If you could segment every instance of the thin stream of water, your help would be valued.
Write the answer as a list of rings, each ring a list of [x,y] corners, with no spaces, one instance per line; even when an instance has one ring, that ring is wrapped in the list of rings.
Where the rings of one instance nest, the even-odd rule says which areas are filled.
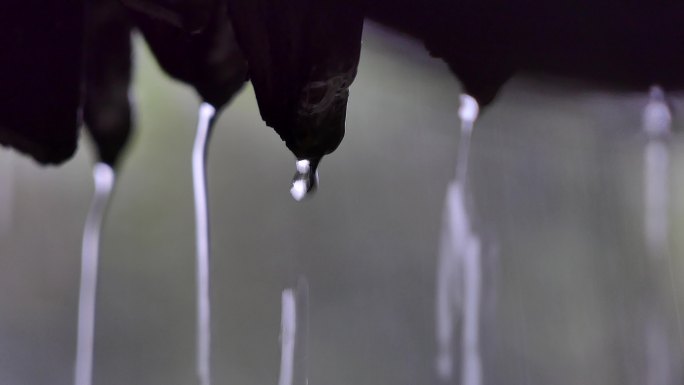
[[[673,299],[677,325],[679,348],[673,351],[668,341],[667,328],[661,316],[662,311],[655,311],[647,320],[645,336],[646,342],[646,382],[655,385],[668,385],[673,383],[672,375],[676,361],[673,355],[681,354],[683,339],[678,293],[673,275],[671,250],[669,245],[670,223],[669,211],[670,169],[670,158],[668,139],[671,133],[672,114],[666,101],[664,91],[659,87],[653,86],[650,93],[650,99],[643,113],[642,129],[648,135],[648,141],[644,149],[644,236],[650,261],[655,271],[663,271],[657,267],[663,263],[667,263],[669,286]]]
[[[307,360],[308,336],[308,304],[309,290],[307,281],[302,277],[294,287],[283,290],[282,295],[281,328],[280,340],[281,344],[281,359],[278,385],[308,385]]]
[[[447,192],[437,268],[436,309],[435,317],[436,325],[437,359],[436,363],[437,375],[440,380],[446,383],[450,382],[453,376],[454,354],[454,330],[458,309],[463,308],[463,289],[462,285],[463,267],[460,255],[462,245],[466,243],[467,225],[464,202],[462,198],[463,192],[459,183],[451,182]]]
[[[196,230],[196,261],[197,307],[197,354],[196,361],[198,378],[201,385],[211,385],[210,355],[211,351],[210,294],[210,245],[207,188],[206,171],[206,162],[209,139],[217,109],[205,102],[200,105],[197,129],[192,155],[192,167]]]
[[[13,158],[14,154],[10,151],[0,151],[0,233],[0,237],[9,232],[13,219],[14,194],[14,184],[15,180],[14,175]]]
[[[479,106],[473,97],[463,94],[460,100],[459,116],[461,121],[461,137],[455,178],[449,185],[446,196],[440,248],[437,265],[436,302],[436,341],[438,350],[436,364],[437,375],[441,382],[452,383],[453,375],[454,325],[457,317],[461,316],[461,385],[482,385],[482,370],[479,335],[481,289],[481,245],[479,236],[471,230],[471,222],[465,201],[470,137],[479,112]]]
[[[482,278],[481,264],[481,243],[479,237],[475,234],[470,234],[470,239],[462,255],[464,266],[464,281],[465,291],[463,312],[462,335],[462,374],[461,385],[482,385],[482,361],[480,349],[480,317]]]
[[[643,130],[649,136],[644,152],[644,173],[645,221],[644,225],[647,248],[652,257],[659,258],[667,256],[669,252],[669,152],[667,145],[667,138],[671,132],[671,124],[672,118],[670,110],[665,101],[663,91],[658,87],[653,87],[649,102],[644,110],[643,119]]]
[[[95,192],[85,224],[83,235],[80,285],[78,315],[77,336],[77,346],[74,385],[90,385],[92,381],[92,376],[96,299],[97,279],[101,231],[103,222],[115,182],[115,172],[108,164],[98,163],[94,166],[93,173]]]
[[[293,385],[308,385],[308,372],[307,368],[308,356],[309,322],[309,288],[308,281],[302,276],[298,281],[295,289],[296,301],[297,332],[295,336],[294,369],[293,367]]]
[[[282,293],[281,333],[280,335],[281,347],[281,356],[280,371],[278,385],[293,385],[294,360],[297,329],[297,318],[295,293],[293,289],[285,289]]]

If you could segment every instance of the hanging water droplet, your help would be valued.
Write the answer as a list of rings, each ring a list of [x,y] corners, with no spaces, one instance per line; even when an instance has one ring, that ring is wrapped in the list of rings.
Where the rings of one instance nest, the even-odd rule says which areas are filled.
[[[290,191],[291,195],[296,201],[300,201],[316,191],[319,180],[317,169],[318,161],[314,161],[307,159],[301,159],[296,162],[296,171]]]
[[[652,86],[649,95],[649,101],[643,112],[642,119],[642,124],[644,132],[651,138],[656,138],[665,137],[669,135],[671,131],[672,117],[672,113],[667,103],[664,90],[658,86]]]
[[[470,140],[474,125],[479,115],[479,105],[476,99],[467,94],[461,94],[460,99],[460,105],[458,111],[458,113],[461,125],[461,135],[459,143],[458,157],[458,161],[456,169],[456,180],[462,183],[466,183],[468,164],[470,145]]]

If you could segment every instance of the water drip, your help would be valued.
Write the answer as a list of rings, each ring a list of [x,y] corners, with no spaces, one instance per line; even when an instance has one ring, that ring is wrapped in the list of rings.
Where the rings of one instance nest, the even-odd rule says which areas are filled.
[[[9,233],[13,219],[14,202],[15,194],[14,189],[15,179],[14,175],[13,154],[9,151],[2,151],[0,154],[0,238]]]
[[[92,372],[97,279],[100,244],[100,237],[102,225],[110,199],[115,182],[115,171],[108,165],[104,163],[96,163],[93,172],[95,191],[84,228],[82,246],[82,253],[77,332],[77,346],[74,385],[90,385],[92,381]]]
[[[301,159],[296,162],[296,172],[293,178],[292,186],[290,190],[291,195],[296,201],[300,201],[314,193],[317,188],[319,182],[319,178],[317,170],[318,162],[307,159]]]
[[[308,380],[306,367],[308,339],[308,295],[309,289],[306,280],[301,278],[295,287],[283,290],[282,295],[281,328],[280,338],[281,348],[281,359],[278,385],[308,385]]]
[[[198,378],[201,385],[211,385],[210,359],[211,345],[210,302],[210,275],[209,271],[210,257],[210,245],[207,188],[206,171],[206,162],[209,139],[213,127],[216,110],[213,106],[207,103],[201,103],[199,110],[199,116],[196,135],[192,155],[192,166],[196,232],[196,263],[197,307],[197,352],[196,361]]]
[[[664,285],[659,277],[653,277],[655,294],[666,289],[671,292],[676,317],[678,336],[677,350],[670,347],[667,324],[664,320],[661,300],[649,300],[649,307],[655,307],[648,316],[645,326],[646,383],[657,385],[674,383],[671,375],[675,363],[679,361],[676,356],[682,354],[681,345],[684,341],[684,335],[682,331],[678,292],[673,275],[671,250],[669,245],[670,239],[669,194],[670,188],[670,151],[668,145],[668,139],[671,133],[672,113],[666,101],[664,90],[655,85],[650,89],[649,101],[643,112],[642,127],[648,138],[644,151],[644,173],[643,177],[644,199],[644,237],[652,271],[668,271],[669,284]]]
[[[669,151],[666,140],[671,131],[672,116],[663,91],[660,87],[655,86],[651,89],[649,102],[644,110],[642,122],[644,132],[649,136],[644,152],[644,186],[645,208],[645,236],[648,250],[653,257],[661,257],[668,254],[669,232]]]
[[[479,112],[479,107],[476,100],[470,96],[463,94],[459,114],[461,125],[461,137],[455,178],[449,185],[445,199],[442,229],[436,276],[435,329],[437,350],[436,365],[437,377],[444,383],[453,383],[454,349],[454,336],[456,320],[461,318],[461,385],[482,385],[482,369],[479,332],[482,277],[481,264],[481,242],[479,236],[471,229],[471,219],[466,206],[466,188],[468,159],[471,133]]]
[[[458,151],[458,161],[456,170],[456,180],[460,181],[465,184],[467,176],[471,134],[473,130],[475,121],[476,121],[479,115],[479,104],[473,97],[467,94],[462,94],[460,97],[460,104],[458,112],[461,128],[461,134]]]
[[[281,349],[281,359],[280,372],[278,385],[292,385],[293,376],[294,360],[295,345],[297,330],[296,301],[294,289],[285,289],[282,294],[281,335],[280,333]]]

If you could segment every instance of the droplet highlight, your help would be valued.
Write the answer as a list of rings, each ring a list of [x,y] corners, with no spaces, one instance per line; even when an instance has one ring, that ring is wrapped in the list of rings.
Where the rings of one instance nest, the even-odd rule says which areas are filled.
[[[307,159],[301,159],[296,162],[296,171],[290,191],[291,195],[296,201],[300,201],[314,193],[318,186],[319,180],[317,169],[317,163]]]

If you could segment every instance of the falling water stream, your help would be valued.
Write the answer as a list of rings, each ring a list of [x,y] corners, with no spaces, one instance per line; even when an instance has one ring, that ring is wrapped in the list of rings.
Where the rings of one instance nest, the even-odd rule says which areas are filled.
[[[468,95],[462,95],[459,116],[461,123],[461,139],[459,145],[459,155],[455,178],[449,185],[446,195],[440,247],[437,268],[436,308],[437,376],[444,383],[453,383],[454,347],[454,327],[457,317],[461,318],[461,385],[482,385],[482,369],[479,338],[481,283],[481,246],[479,236],[473,232],[466,204],[468,154],[471,134],[479,112],[479,107],[475,99]]]
[[[308,339],[308,292],[309,290],[307,282],[302,277],[295,287],[285,289],[282,293],[281,324],[280,343],[281,341],[281,358],[278,385],[308,385],[308,380],[306,367]]]
[[[666,257],[669,253],[669,234],[669,151],[667,145],[667,138],[670,134],[672,117],[670,110],[665,101],[663,90],[655,86],[651,91],[650,100],[644,110],[643,119],[643,131],[649,136],[644,152],[644,174],[645,222],[644,226],[646,243],[649,254],[655,258]]]
[[[437,266],[435,302],[436,374],[442,384],[483,385],[483,375],[480,338],[483,278],[481,253],[483,246],[479,235],[474,229],[467,199],[469,193],[468,178],[468,164],[470,141],[479,110],[477,102],[467,95],[462,95],[459,110],[461,132],[455,175],[446,192],[440,247]],[[671,114],[661,90],[655,88],[643,116],[643,129],[648,138],[644,151],[644,238],[651,270],[662,270],[663,266],[672,274],[669,238],[670,159],[668,138],[671,130]],[[210,246],[206,170],[207,148],[217,110],[207,102],[200,105],[192,162],[196,217],[197,309],[197,374],[201,385],[211,385],[210,355],[211,351],[210,294]],[[94,168],[95,192],[84,230],[78,323],[78,335],[75,385],[88,385],[92,384],[93,340],[99,245],[102,223],[115,181],[114,169],[99,162]],[[653,294],[656,300],[644,324],[645,381],[650,385],[675,385],[679,353],[683,339],[680,331],[678,344],[669,339],[666,306],[662,301],[663,290],[672,294],[677,321],[681,321],[676,290],[671,276],[670,281],[659,283]],[[307,385],[306,362],[308,307],[308,286],[304,280],[282,292],[280,346],[281,354],[278,385]],[[291,192],[298,201],[315,189],[318,179],[315,165],[310,160],[299,160]]]
[[[205,102],[200,105],[197,129],[192,155],[193,184],[196,226],[197,302],[197,351],[196,364],[200,385],[211,385],[211,313],[210,290],[210,247],[208,199],[206,173],[206,164],[209,140],[216,115],[216,108]],[[308,285],[303,280],[293,289],[285,289],[282,294],[281,349],[281,363],[279,379],[279,385],[306,385],[306,328],[308,316]],[[318,183],[317,162],[304,159],[296,161],[296,172],[290,192],[295,200],[300,201],[315,191]]]
[[[662,298],[659,297],[650,301],[650,307],[657,307],[651,311],[646,322],[645,338],[646,342],[646,382],[650,385],[667,385],[674,384],[676,380],[671,375],[676,372],[677,358],[680,354],[684,340],[682,336],[679,300],[675,283],[669,243],[669,223],[670,157],[668,145],[668,139],[671,133],[672,114],[666,101],[664,91],[659,87],[653,86],[650,93],[650,99],[643,113],[642,127],[648,138],[644,151],[644,236],[651,269],[655,272],[668,270],[668,283],[658,290],[660,279],[652,278],[655,288],[653,294],[660,295],[664,298],[668,296],[661,294],[668,291],[672,293],[674,308],[677,322],[678,344],[669,343],[668,331],[663,310]],[[671,350],[671,345],[679,347]]]
[[[280,371],[278,385],[292,385],[293,377],[295,343],[297,331],[296,301],[295,294],[293,289],[285,289],[282,293],[281,328],[280,338],[281,342],[281,356]]]
[[[2,151],[0,154],[0,164],[3,164],[0,168],[0,237],[9,231],[13,219],[14,193],[14,169],[12,159],[14,155],[8,151]]]
[[[210,262],[210,246],[206,168],[206,162],[209,139],[215,119],[216,109],[211,105],[205,102],[200,105],[197,129],[192,155],[192,167],[196,230],[196,253],[197,315],[197,349],[196,364],[200,385],[211,385],[210,355],[211,351],[210,274],[209,266]]]
[[[77,346],[74,385],[90,385],[92,381],[92,375],[96,297],[98,265],[102,224],[115,182],[115,172],[108,164],[98,163],[94,165],[93,174],[95,191],[83,232],[81,269],[78,314],[77,337]]]

